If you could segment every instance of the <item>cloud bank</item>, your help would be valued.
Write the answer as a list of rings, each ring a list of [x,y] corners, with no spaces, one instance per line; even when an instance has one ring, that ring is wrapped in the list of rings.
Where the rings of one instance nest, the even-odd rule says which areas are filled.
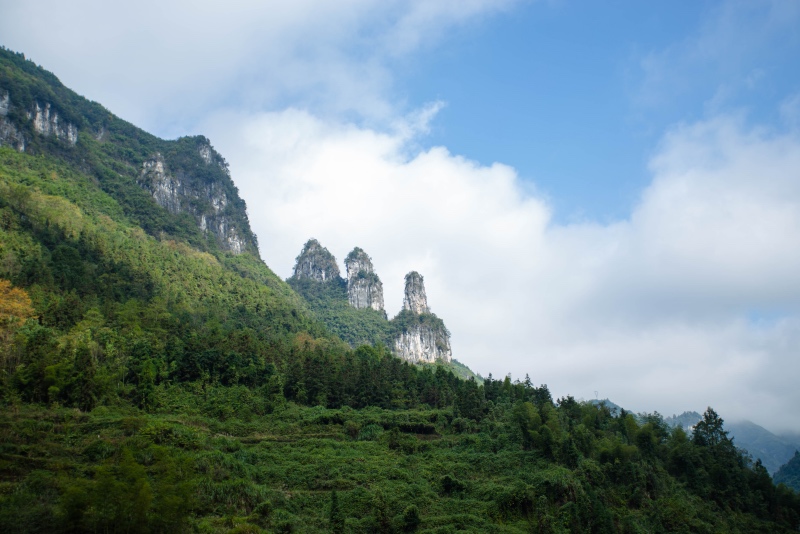
[[[414,134],[426,126],[417,119],[392,134],[321,119],[303,110],[292,109],[255,116],[219,115],[206,126],[228,157],[268,264],[284,277],[290,276],[293,260],[307,238],[316,237],[341,260],[356,245],[369,252],[383,281],[389,316],[401,309],[403,275],[414,268],[424,274],[431,306],[452,331],[454,356],[485,375],[523,377],[527,372],[536,383],[547,383],[555,395],[609,398],[632,409],[672,413],[711,405],[730,418],[747,417],[778,429],[800,427],[797,346],[800,316],[800,201],[800,137],[746,127],[737,116],[725,116],[677,127],[667,134],[649,163],[653,179],[628,219],[609,223],[554,224],[548,204],[522,183],[512,168],[499,164],[483,166],[439,147],[413,152]]]
[[[142,127],[168,136],[185,134],[212,109],[228,106],[255,111],[279,108],[290,104],[334,115],[352,115],[374,122],[391,121],[400,101],[393,91],[393,67],[412,53],[433,45],[454,29],[510,8],[516,0],[341,0],[336,2],[239,0],[232,2],[185,0],[168,1],[144,0],[134,3],[79,0],[67,3],[55,0],[8,0],[0,4],[0,34],[5,46],[19,50],[50,69],[54,69],[66,85],[112,109],[116,113]]]

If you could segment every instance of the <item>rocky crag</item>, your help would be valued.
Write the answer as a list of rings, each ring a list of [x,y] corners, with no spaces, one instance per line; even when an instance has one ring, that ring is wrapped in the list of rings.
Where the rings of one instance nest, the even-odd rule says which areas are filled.
[[[200,248],[236,253],[249,252],[258,257],[257,241],[249,225],[245,205],[231,179],[226,162],[203,136],[185,137],[172,141],[160,139],[116,117],[100,105],[89,101],[65,87],[55,76],[25,59],[23,55],[0,48],[0,145],[33,155],[46,154],[71,165],[79,172],[92,172],[99,185],[120,203],[127,215],[153,235],[187,240]]]
[[[334,256],[315,239],[311,238],[306,242],[299,256],[297,257],[293,275],[295,279],[306,279],[318,282],[334,281],[340,278],[340,272]]]
[[[24,151],[29,146],[34,134],[61,140],[69,145],[74,146],[78,139],[78,129],[76,125],[63,119],[57,110],[53,109],[50,103],[35,101],[24,109],[16,109],[12,104],[10,92],[0,88],[0,146],[6,145],[14,148],[19,151]],[[20,118],[26,123],[20,127]]]
[[[379,311],[384,311],[383,287],[379,277],[374,271],[371,259],[361,248],[355,247],[348,255],[345,260],[347,279],[348,302],[356,309],[370,308]]]
[[[411,312],[415,314],[429,314],[430,310],[427,303],[427,297],[425,291],[423,277],[414,270],[406,275],[405,280],[405,288],[403,309]]]
[[[399,331],[393,345],[395,353],[402,358],[415,363],[432,363],[438,361],[450,362],[452,358],[452,352],[450,344],[450,334],[444,325],[443,321],[430,312],[425,291],[423,278],[419,273],[412,271],[405,276],[405,289],[403,309],[394,320],[400,326]]]
[[[239,207],[231,202],[224,178],[230,179],[226,162],[211,146],[207,139],[201,136],[196,138],[192,156],[181,163],[168,164],[162,153],[157,152],[143,162],[137,182],[152,195],[158,205],[175,215],[186,213],[193,217],[200,230],[213,236],[224,250],[238,254],[255,247],[255,241],[249,244],[235,221],[236,212]]]
[[[384,308],[383,286],[367,253],[359,247],[354,248],[345,259],[346,279],[342,278],[334,256],[315,239],[310,239],[296,259],[294,274],[287,282],[303,296],[329,327],[352,345],[365,342],[379,342],[391,347],[397,356],[414,363],[452,362],[452,354],[449,332],[442,321],[429,310],[423,277],[418,272],[410,272],[405,278],[405,289],[403,309],[392,321],[387,320]],[[353,323],[359,323],[357,333]],[[356,311],[365,315],[353,316]]]

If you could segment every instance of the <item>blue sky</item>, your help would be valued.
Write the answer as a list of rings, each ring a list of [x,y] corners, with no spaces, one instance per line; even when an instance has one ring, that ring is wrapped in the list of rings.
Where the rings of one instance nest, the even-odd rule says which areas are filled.
[[[631,410],[671,414],[713,406],[725,419],[748,418],[775,430],[800,431],[800,358],[800,240],[800,3],[790,0],[671,1],[355,0],[236,1],[144,0],[130,4],[91,0],[6,0],[0,4],[0,41],[53,71],[65,84],[135,124],[164,137],[203,133],[229,162],[267,264],[283,279],[291,275],[294,258],[308,237],[317,237],[340,261],[357,245],[369,253],[384,284],[387,313],[392,316],[401,308],[404,274],[415,269],[424,275],[430,305],[451,330],[454,356],[478,372],[548,383],[555,396],[606,397]]]
[[[800,91],[798,28],[790,25],[770,36],[754,35],[738,57],[725,57],[723,51],[710,51],[706,57],[692,57],[702,38],[728,39],[717,18],[731,8],[720,2],[641,2],[631,0],[607,2],[539,2],[523,4],[480,25],[465,28],[433,52],[400,69],[404,79],[397,96],[415,103],[438,98],[448,103],[436,119],[426,143],[446,145],[453,153],[464,154],[485,164],[500,161],[515,167],[523,179],[530,180],[553,202],[558,220],[586,217],[605,220],[627,216],[649,179],[646,164],[665,130],[674,123],[698,120],[710,113],[736,109],[753,121],[781,127],[778,104],[784,96]],[[751,16],[758,25],[766,16],[762,3],[752,1],[750,8],[729,16],[744,26]],[[664,68],[675,67],[665,78],[652,81],[643,64],[653,56],[662,60]],[[722,86],[730,87],[729,94],[714,102]]]

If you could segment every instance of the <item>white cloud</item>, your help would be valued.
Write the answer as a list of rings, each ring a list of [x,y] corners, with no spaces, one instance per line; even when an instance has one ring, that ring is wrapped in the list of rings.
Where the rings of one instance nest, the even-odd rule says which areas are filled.
[[[514,0],[471,0],[463,3],[449,0],[344,0],[335,2],[239,0],[232,2],[176,0],[167,2],[151,0],[129,3],[82,0],[63,2],[52,0],[10,0],[0,3],[0,32],[5,46],[21,51],[55,72],[70,87],[103,104],[134,123],[163,135],[182,134],[210,109],[233,103],[240,109],[265,110],[283,106],[289,101],[330,114],[353,113],[372,121],[390,121],[397,116],[391,97],[393,81],[391,62],[421,48],[435,43],[450,29],[507,8]]]
[[[385,285],[387,310],[391,316],[401,308],[403,275],[414,268],[424,274],[431,306],[452,331],[455,357],[482,373],[530,375],[535,383],[547,382],[555,394],[592,398],[595,391],[633,409],[670,413],[713,406],[726,417],[748,417],[778,429],[783,424],[800,427],[800,397],[794,383],[800,369],[795,353],[800,317],[800,204],[800,138],[747,129],[733,116],[675,128],[666,135],[651,163],[653,179],[629,219],[607,224],[553,224],[547,203],[525,192],[513,169],[503,165],[482,166],[438,147],[408,155],[410,126],[394,134],[324,120],[304,111],[292,109],[253,117],[219,116],[206,127],[231,162],[232,172],[245,199],[267,263],[285,278],[291,274],[293,260],[307,237],[316,237],[341,260],[356,245],[369,252]]]

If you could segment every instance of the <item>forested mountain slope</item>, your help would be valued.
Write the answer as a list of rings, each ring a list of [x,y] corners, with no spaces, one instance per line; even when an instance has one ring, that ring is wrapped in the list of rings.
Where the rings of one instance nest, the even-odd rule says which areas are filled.
[[[737,446],[743,448],[755,459],[760,459],[764,466],[771,474],[775,474],[779,468],[791,459],[800,446],[790,438],[778,436],[770,432],[766,429],[750,421],[742,420],[727,424],[726,428]],[[665,420],[669,426],[679,426],[688,432],[702,417],[700,413],[693,412],[685,412],[679,416],[666,417]]]
[[[209,141],[201,136],[181,138],[175,141],[162,140],[120,119],[98,104],[87,100],[62,85],[54,75],[26,60],[23,55],[0,48],[0,144],[33,155],[46,154],[56,158],[60,163],[91,178],[99,187],[116,201],[120,209],[130,221],[156,237],[166,235],[189,242],[196,248],[258,254],[256,239],[250,228],[244,203],[230,178],[225,160],[212,148]]]
[[[20,317],[3,319],[3,390],[6,395],[32,402],[64,403],[86,409],[117,399],[148,407],[153,386],[162,381],[201,379],[231,385],[261,381],[271,355],[285,352],[299,332],[312,339],[329,334],[308,314],[306,304],[259,259],[244,207],[221,159],[202,137],[166,142],[135,128],[62,86],[52,75],[11,52],[0,50],[0,93],[2,97],[0,171],[0,278],[27,292],[28,306]],[[186,186],[172,188],[174,204],[162,204],[147,182],[148,159],[154,157]],[[227,227],[228,234],[214,231],[212,221]],[[201,190],[214,193],[204,200],[194,194]]]
[[[258,259],[244,208],[224,167],[204,138],[160,141],[67,90],[50,74],[4,50],[0,62],[0,294],[0,532],[795,532],[800,524],[800,498],[785,486],[775,487],[763,466],[752,464],[733,447],[718,416],[709,408],[693,435],[668,427],[657,413],[641,419],[567,397],[553,400],[546,386],[506,379],[462,380],[440,367],[418,367],[395,357],[384,346],[349,347],[312,316],[305,302]]]
[[[780,467],[773,477],[776,484],[784,484],[798,492],[800,492],[800,452],[795,451],[794,455],[787,463]]]

